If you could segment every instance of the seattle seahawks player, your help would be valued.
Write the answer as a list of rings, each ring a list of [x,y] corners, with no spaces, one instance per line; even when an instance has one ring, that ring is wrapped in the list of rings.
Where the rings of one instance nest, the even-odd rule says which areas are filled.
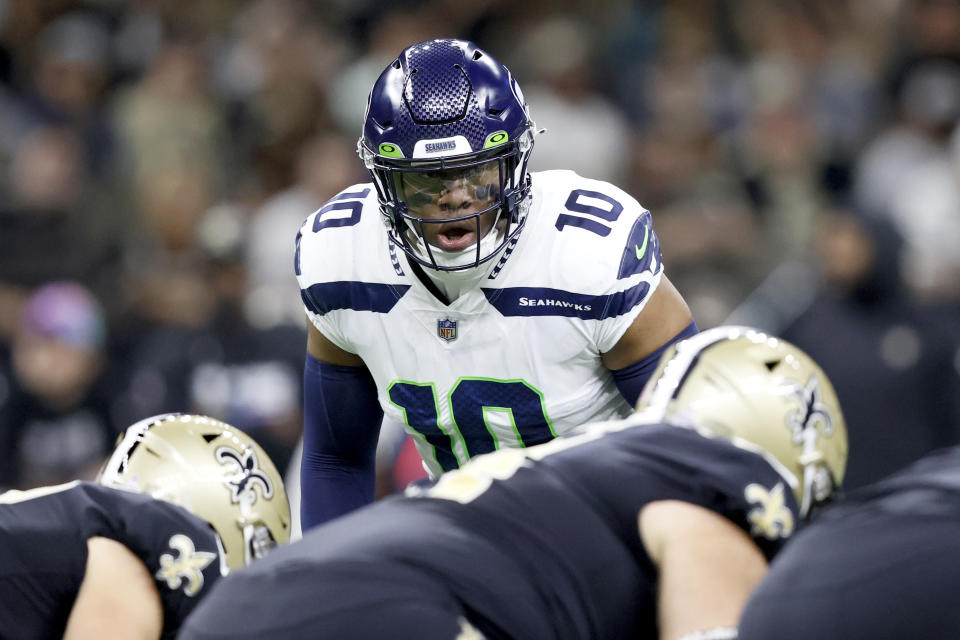
[[[302,466],[302,521],[305,529],[371,501],[374,494],[374,452],[382,415],[407,426],[432,477],[456,468],[474,456],[502,448],[530,446],[573,433],[579,424],[627,415],[666,345],[697,332],[687,305],[664,275],[659,244],[648,212],[620,188],[567,171],[527,172],[527,163],[537,129],[511,72],[471,42],[445,39],[413,44],[385,69],[371,90],[358,149],[373,182],[349,187],[307,218],[297,237],[295,267],[310,324],[304,378],[305,416]]]
[[[182,637],[190,640],[300,638],[453,640],[457,639],[618,640],[642,638],[733,639],[741,608],[772,557],[813,509],[828,498],[843,479],[846,457],[846,426],[829,379],[813,361],[793,345],[744,327],[711,329],[669,348],[639,402],[637,413],[623,420],[592,423],[583,433],[525,449],[505,449],[476,458],[427,487],[410,486],[405,497],[392,496],[306,533],[303,539],[219,583],[185,623]]]
[[[234,427],[205,416],[164,414],[132,424],[102,470],[97,484],[76,481],[61,485],[0,494],[0,635],[4,638],[173,638],[187,614],[228,570],[240,568],[289,539],[289,507],[281,478],[266,454],[252,439]]]
[[[742,637],[749,640],[768,639],[872,640],[914,638],[929,640],[952,640],[960,635],[960,610],[957,606],[957,580],[960,564],[960,446],[933,452],[900,472],[847,495],[845,499],[828,509],[783,552],[747,603],[741,624]]]

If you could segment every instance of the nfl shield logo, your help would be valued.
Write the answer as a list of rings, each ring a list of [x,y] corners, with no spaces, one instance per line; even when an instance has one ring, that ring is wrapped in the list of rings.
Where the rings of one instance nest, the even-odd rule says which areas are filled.
[[[457,321],[446,318],[441,320],[438,320],[437,325],[438,336],[442,339],[448,342],[455,340],[457,337]]]

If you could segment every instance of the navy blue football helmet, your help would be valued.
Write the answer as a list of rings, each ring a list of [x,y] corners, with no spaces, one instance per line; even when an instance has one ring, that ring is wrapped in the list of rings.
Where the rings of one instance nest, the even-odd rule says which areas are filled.
[[[491,260],[521,232],[529,206],[530,178],[526,169],[535,129],[519,87],[508,69],[470,41],[438,39],[409,46],[383,71],[370,92],[358,151],[377,188],[381,212],[391,240],[418,264],[440,271],[464,271]]]

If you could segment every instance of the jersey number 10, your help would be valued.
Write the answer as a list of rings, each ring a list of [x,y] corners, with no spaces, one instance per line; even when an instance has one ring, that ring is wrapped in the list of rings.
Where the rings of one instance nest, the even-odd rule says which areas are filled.
[[[556,434],[546,412],[542,393],[524,381],[466,377],[458,380],[448,395],[447,399],[452,425],[452,429],[444,429],[440,422],[439,401],[434,383],[418,383],[406,381],[395,381],[387,388],[391,403],[403,411],[407,426],[418,433],[433,447],[437,462],[445,472],[460,466],[454,446],[457,439],[461,440],[467,456],[471,458],[500,448],[500,443],[488,420],[489,412],[500,412],[507,415],[519,446],[529,446],[551,440]]]

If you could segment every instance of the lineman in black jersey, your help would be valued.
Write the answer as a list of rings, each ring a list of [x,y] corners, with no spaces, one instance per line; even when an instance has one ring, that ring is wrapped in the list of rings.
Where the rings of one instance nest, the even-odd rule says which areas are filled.
[[[173,638],[185,617],[218,579],[289,538],[289,507],[279,474],[261,448],[248,436],[227,424],[202,416],[167,414],[144,420],[130,427],[100,474],[99,484],[76,481],[62,485],[0,494],[0,638]]]
[[[887,640],[919,637],[925,640],[952,640],[960,636],[960,609],[957,605],[957,578],[960,567],[960,446],[934,452],[898,473],[848,495],[842,502],[824,511],[811,526],[794,540],[757,588],[744,611],[742,637],[750,639]]]
[[[733,638],[740,609],[772,557],[816,503],[826,500],[842,478],[846,455],[845,425],[829,380],[814,362],[793,346],[747,328],[724,327],[701,333],[668,349],[630,419],[587,425],[585,433],[525,449],[505,449],[479,457],[428,487],[410,490],[405,497],[387,499],[311,531],[300,541],[218,584],[186,622],[181,637],[190,640],[232,638],[443,639],[538,639]]]

